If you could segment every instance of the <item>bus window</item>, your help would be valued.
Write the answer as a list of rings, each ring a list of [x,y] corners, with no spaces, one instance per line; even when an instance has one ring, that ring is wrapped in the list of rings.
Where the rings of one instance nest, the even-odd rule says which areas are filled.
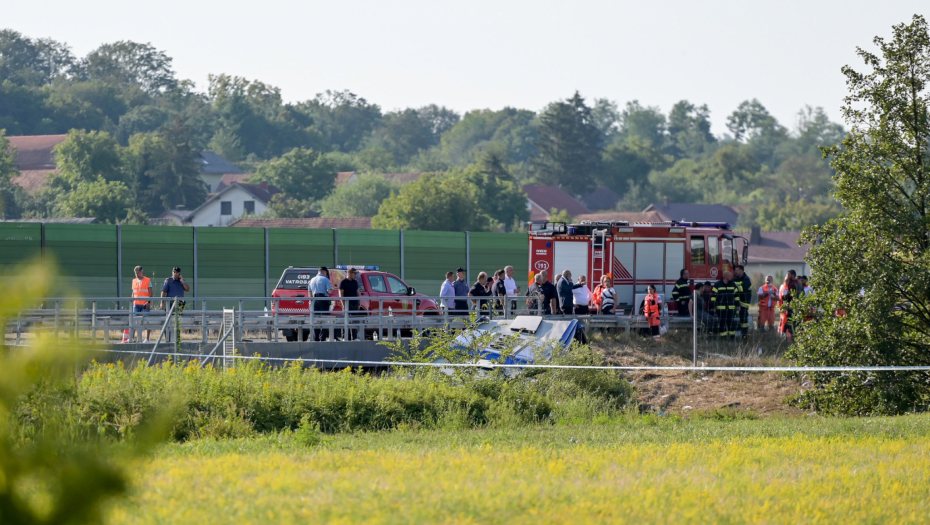
[[[719,258],[718,241],[717,237],[712,236],[707,239],[708,241],[707,251],[708,253],[708,260],[709,264],[714,265],[718,265],[720,262]]]
[[[691,236],[691,264],[696,264],[701,265],[705,264],[705,245],[703,236]]]
[[[734,258],[735,252],[733,246],[732,240],[724,238],[725,239],[721,239],[722,254],[724,258],[724,262],[734,267],[739,262]]]

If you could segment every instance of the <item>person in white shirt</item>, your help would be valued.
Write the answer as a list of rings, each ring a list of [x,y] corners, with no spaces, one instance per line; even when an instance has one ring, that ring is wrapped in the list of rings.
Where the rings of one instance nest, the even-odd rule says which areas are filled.
[[[444,298],[448,297],[453,299],[441,299],[441,306],[447,310],[452,310],[455,295],[455,292],[453,287],[453,283],[455,279],[455,275],[453,271],[446,272],[446,277],[441,286],[440,297]]]
[[[582,286],[578,288],[574,288],[572,292],[574,300],[574,311],[576,315],[586,315],[590,314],[590,308],[593,298],[593,294],[587,285],[585,275],[580,275],[577,280],[577,284],[581,284]]]
[[[514,270],[513,266],[507,265],[504,269],[505,274],[504,283],[506,291],[506,295],[509,297],[517,297],[520,295],[521,289],[516,283],[513,278]],[[511,300],[511,311],[516,310],[517,306],[516,301]]]

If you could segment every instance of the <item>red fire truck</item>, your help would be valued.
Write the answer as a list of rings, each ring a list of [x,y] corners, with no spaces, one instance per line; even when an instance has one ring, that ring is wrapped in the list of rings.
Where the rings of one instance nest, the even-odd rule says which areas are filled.
[[[691,281],[716,281],[721,278],[724,271],[732,271],[734,265],[747,263],[749,242],[746,238],[734,235],[728,223],[667,222],[657,223],[581,221],[578,225],[559,222],[534,222],[530,224],[529,239],[529,283],[539,271],[548,271],[551,281],[565,269],[570,270],[574,278],[585,274],[592,289],[606,273],[611,275],[617,295],[617,301],[628,313],[637,294],[645,294],[648,284],[654,284],[660,294],[664,293],[669,310],[675,311],[676,305],[670,301],[673,286],[683,269],[689,270]],[[741,255],[737,245],[741,242]]]

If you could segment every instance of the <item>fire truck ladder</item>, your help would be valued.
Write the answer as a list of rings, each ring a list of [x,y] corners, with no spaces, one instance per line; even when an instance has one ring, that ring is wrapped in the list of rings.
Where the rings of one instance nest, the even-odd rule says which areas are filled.
[[[607,259],[605,238],[607,230],[600,230],[594,229],[592,235],[592,271],[597,275],[591,275],[592,283],[598,282],[605,273],[609,273],[608,269],[609,265]]]

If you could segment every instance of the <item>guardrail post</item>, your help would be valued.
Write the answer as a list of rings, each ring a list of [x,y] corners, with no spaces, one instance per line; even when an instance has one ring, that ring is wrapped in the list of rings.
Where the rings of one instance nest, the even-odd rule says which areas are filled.
[[[278,312],[280,308],[280,301],[276,301],[273,297],[272,299],[273,315],[273,340],[275,343],[278,342],[279,333],[278,326]]]
[[[241,298],[238,302],[239,307],[238,316],[238,342],[241,342],[243,339],[244,326],[243,319],[243,301]],[[234,336],[234,343],[236,339]]]

